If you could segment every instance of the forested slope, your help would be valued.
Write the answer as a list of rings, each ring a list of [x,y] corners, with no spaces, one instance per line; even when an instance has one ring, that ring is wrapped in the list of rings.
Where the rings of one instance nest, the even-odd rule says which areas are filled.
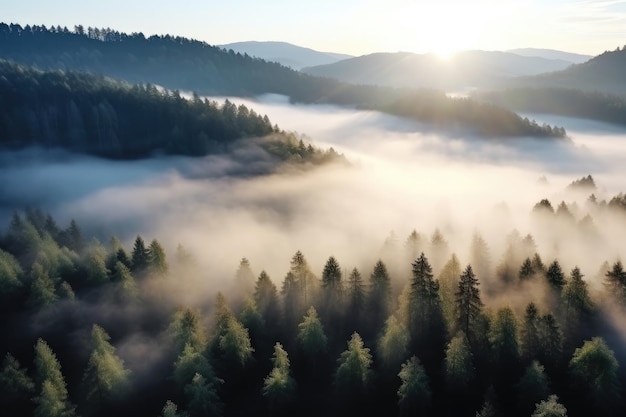
[[[414,119],[444,129],[461,129],[489,137],[532,136],[545,137],[563,137],[561,130],[546,129],[522,118],[510,111],[499,109],[492,115],[493,107],[477,106],[470,101],[451,98],[428,91],[395,89],[369,86],[358,86],[328,79],[313,77],[277,64],[225,50],[194,40],[167,35],[146,37],[142,33],[125,34],[113,30],[77,27],[72,31],[61,27],[27,26],[0,24],[0,57],[47,70],[56,69],[88,71],[137,83],[151,83],[171,89],[194,91],[203,95],[225,95],[248,96],[270,93],[286,95],[294,101],[310,103],[329,103],[378,110]]]
[[[229,153],[239,146],[256,146],[263,149],[279,161],[293,160],[320,163],[334,159],[337,155],[333,152],[324,152],[304,144],[295,134],[287,133],[272,125],[267,116],[262,116],[243,105],[238,106],[228,101],[222,104],[195,96],[189,100],[184,98],[176,91],[160,91],[155,86],[139,84],[132,85],[112,80],[103,76],[60,70],[46,72],[0,60],[0,146],[7,148],[22,148],[30,146],[53,147],[111,158],[139,158],[159,153],[196,156]]]

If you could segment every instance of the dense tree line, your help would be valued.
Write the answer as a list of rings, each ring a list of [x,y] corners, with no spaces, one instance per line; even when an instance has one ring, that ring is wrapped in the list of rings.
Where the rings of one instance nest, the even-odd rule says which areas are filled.
[[[486,91],[475,93],[472,97],[482,100],[516,111],[553,114],[602,121],[626,126],[626,99],[621,96],[571,89],[542,87],[544,88],[517,88],[495,91]]]
[[[24,26],[1,23],[0,28],[0,57],[47,70],[57,69],[87,71],[125,80],[132,83],[155,84],[171,89],[194,91],[204,95],[226,95],[249,96],[272,93],[289,96],[293,101],[311,103],[329,103],[378,110],[432,124],[440,128],[462,128],[492,137],[526,136],[563,137],[564,132],[537,125],[503,109],[484,105],[465,99],[457,99],[429,91],[396,89],[370,86],[357,86],[329,79],[314,77],[277,64],[226,50],[195,40],[167,35],[146,37],[141,33],[126,34],[109,29],[85,28],[77,25],[73,30],[58,27]]]
[[[249,260],[243,257],[229,285],[214,289],[210,299],[187,304],[179,295],[190,275],[203,276],[196,258],[181,245],[172,256],[161,242],[137,236],[129,248],[114,237],[105,245],[85,235],[75,220],[62,229],[52,216],[34,208],[15,215],[0,236],[0,331],[8,336],[0,344],[4,360],[0,368],[0,406],[10,414],[39,416],[162,415],[204,416],[265,414],[274,415],[406,415],[549,416],[623,415],[626,376],[617,359],[625,356],[605,310],[611,305],[619,318],[626,314],[626,273],[620,260],[607,262],[599,272],[563,267],[559,259],[543,260],[531,235],[509,234],[501,260],[491,259],[489,244],[477,233],[472,240],[467,263],[461,263],[439,229],[429,237],[414,230],[395,251],[402,256],[392,256],[388,245],[370,265],[347,268],[333,255],[315,272],[301,250],[285,261],[283,279],[270,277],[265,270],[256,275]],[[531,220],[558,231],[565,221],[573,230],[587,230],[585,221],[575,223],[572,206],[561,202],[555,211],[545,198],[530,211]],[[620,213],[622,209],[589,201],[588,210],[596,216]],[[596,275],[604,284],[601,290],[591,288],[584,274]],[[515,304],[494,301],[507,294],[515,294]],[[145,339],[157,341],[147,351]]]
[[[69,71],[54,71],[44,72],[5,61],[0,62],[0,147],[19,148],[30,146],[59,147],[74,151],[115,158],[132,158],[145,157],[158,152],[170,154],[198,156],[225,153],[242,146],[258,146],[280,161],[293,160],[320,163],[339,157],[333,151],[323,152],[306,144],[294,134],[287,133],[272,125],[267,116],[262,116],[243,105],[238,106],[228,100],[222,104],[195,96],[190,99],[183,98],[178,91],[161,91],[151,84],[129,85],[100,76]]]

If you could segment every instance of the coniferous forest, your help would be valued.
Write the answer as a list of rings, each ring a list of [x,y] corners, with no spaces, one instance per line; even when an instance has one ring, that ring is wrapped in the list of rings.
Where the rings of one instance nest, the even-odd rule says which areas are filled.
[[[236,415],[400,415],[467,416],[623,415],[626,380],[620,361],[625,355],[611,348],[618,337],[614,322],[626,309],[626,273],[620,260],[607,258],[596,270],[581,270],[579,266],[539,253],[533,235],[505,230],[503,255],[477,231],[465,248],[453,248],[438,228],[431,235],[413,230],[404,241],[393,238],[381,243],[380,257],[359,265],[341,265],[341,253],[330,255],[321,270],[310,267],[306,255],[294,246],[292,259],[284,259],[284,275],[272,277],[244,257],[221,286],[198,286],[196,280],[211,282],[198,265],[198,255],[178,242],[176,251],[166,253],[167,237],[145,238],[137,234],[131,248],[113,236],[102,242],[85,234],[75,220],[64,226],[38,208],[15,213],[0,235],[0,279],[2,351],[6,352],[0,372],[1,408],[12,415],[62,416],[149,415],[229,416]],[[613,221],[624,227],[624,195],[600,201],[591,193],[584,208],[563,202],[555,209],[547,198],[528,207],[532,223],[568,236],[589,239],[588,246],[601,244],[593,218]],[[587,193],[597,188],[592,176],[572,182],[569,191]],[[193,283],[206,293],[186,304],[180,290]],[[454,249],[461,249],[469,255],[461,260]]]
[[[125,80],[131,83],[154,84],[174,90],[193,91],[205,95],[222,95],[251,96],[270,93],[284,95],[296,102],[334,104],[376,110],[415,120],[445,131],[468,130],[478,135],[490,137],[521,137],[562,138],[566,136],[565,130],[556,126],[540,125],[501,107],[468,99],[455,99],[435,90],[408,90],[362,85],[353,85],[329,79],[314,77],[277,64],[215,47],[199,41],[170,35],[145,37],[142,33],[125,34],[108,28],[100,29],[78,25],[72,30],[65,28],[0,23],[0,58],[46,70],[63,70],[86,71]]]
[[[619,127],[625,123],[625,98],[587,90],[523,87],[506,90],[449,92],[352,84],[306,74],[278,64],[180,36],[125,33],[109,28],[0,24],[0,335],[0,415],[47,417],[362,416],[573,417],[626,415],[626,275],[624,268],[626,219],[623,158],[626,154]],[[562,72],[585,75],[608,58],[617,67],[626,55],[606,55]],[[538,122],[514,111],[577,117],[565,130],[547,117]],[[581,118],[611,123],[585,125]],[[557,73],[536,78],[548,83]]]

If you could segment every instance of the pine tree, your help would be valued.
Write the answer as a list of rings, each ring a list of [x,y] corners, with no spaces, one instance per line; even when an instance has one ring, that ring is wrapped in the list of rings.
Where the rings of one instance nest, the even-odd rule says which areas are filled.
[[[390,311],[391,303],[391,281],[385,265],[382,260],[378,260],[370,277],[369,282],[369,290],[367,295],[366,306],[367,314],[366,316],[369,321],[369,329],[371,334],[376,334],[377,330],[381,328]]]
[[[362,340],[359,334],[355,332],[348,342],[348,349],[340,354],[338,361],[339,365],[335,374],[335,383],[338,391],[344,393],[349,393],[362,392],[367,386],[370,380],[372,359],[369,348],[365,348]]]
[[[478,279],[476,278],[470,265],[469,264],[461,275],[458,286],[458,290],[455,295],[456,299],[457,315],[457,325],[469,338],[472,330],[472,324],[481,311],[483,304],[480,298],[480,292],[478,288],[479,284]]]
[[[363,280],[360,273],[357,268],[354,268],[348,277],[347,284],[348,318],[352,324],[353,330],[360,330],[361,315],[363,314],[365,303],[365,294]]]
[[[201,318],[200,314],[197,310],[193,310],[189,308],[182,308],[175,312],[169,327],[169,331],[172,337],[175,351],[178,355],[188,344],[196,351],[201,352],[205,349],[207,339],[201,322]]]
[[[298,285],[300,292],[300,297],[299,304],[302,309],[307,309],[313,303],[319,289],[319,285],[317,279],[310,269],[309,265],[301,251],[298,250],[291,259],[290,266],[290,272],[293,274],[294,278]]]
[[[290,373],[290,364],[287,353],[281,344],[277,342],[274,347],[274,354],[272,359],[273,367],[269,375],[265,378],[262,390],[263,395],[268,398],[269,403],[269,407],[272,412],[276,412],[282,409],[294,400],[296,384]]]
[[[36,381],[39,393],[33,400],[36,405],[34,413],[35,417],[69,417],[74,415],[74,407],[69,403],[67,389],[65,381],[61,371],[61,367],[56,356],[44,340],[38,339],[35,349],[35,357],[34,361],[36,373]]]
[[[548,398],[549,392],[549,382],[543,366],[538,362],[535,359],[526,369],[521,379],[517,385],[518,393],[518,409],[524,411],[519,414],[526,415],[530,414],[537,403]]]
[[[462,390],[467,389],[474,377],[474,371],[473,358],[467,338],[463,332],[459,332],[449,343],[446,350],[445,363],[445,372],[447,384],[449,388]]]
[[[520,269],[519,273],[519,277],[520,281],[523,281],[532,278],[535,273],[532,263],[530,259],[531,258],[526,258],[523,263]]]
[[[606,272],[605,277],[605,284],[610,295],[612,297],[619,303],[626,305],[626,271],[624,271],[621,261],[618,261],[613,264],[613,268]]]
[[[2,394],[0,397],[0,407],[6,410],[11,410],[14,408],[18,410],[29,400],[35,390],[35,385],[27,373],[26,369],[22,368],[18,360],[9,353],[7,353],[4,359],[0,373],[0,391]]]
[[[255,279],[254,273],[252,271],[249,260],[246,258],[242,258],[239,265],[238,269],[235,274],[234,289],[235,293],[238,297],[243,298],[248,295],[252,295],[254,291]]]
[[[378,341],[377,348],[377,356],[385,367],[390,370],[396,370],[407,357],[407,351],[409,340],[408,334],[404,326],[392,315],[387,319],[383,333]]]
[[[148,265],[149,259],[149,252],[142,237],[138,235],[135,240],[133,250],[132,249],[131,262],[132,266],[131,271],[136,274],[140,274],[144,272]]]
[[[551,286],[553,288],[560,294],[562,289],[565,284],[565,277],[559,264],[558,260],[554,260],[549,266],[546,275],[548,282]]]
[[[156,239],[153,239],[148,248],[148,253],[147,262],[150,273],[158,275],[165,275],[168,271],[169,267],[166,259],[166,255],[164,249]]]
[[[457,257],[454,253],[444,266],[438,278],[439,286],[439,291],[441,298],[443,312],[447,328],[452,331],[458,326],[457,320],[458,320],[457,314],[456,295],[459,285],[459,278],[462,272],[460,264]]]
[[[402,381],[397,393],[399,399],[398,403],[400,410],[400,415],[405,416],[424,415],[430,407],[432,394],[430,389],[428,377],[424,369],[419,360],[416,356],[413,356],[402,365],[401,370],[398,375]]]
[[[322,324],[319,319],[316,311],[314,307],[310,307],[302,322],[298,326],[298,330],[297,339],[300,346],[307,356],[314,357],[326,351],[327,347],[327,339]]]
[[[115,353],[115,348],[109,343],[110,337],[102,327],[94,324],[92,330],[91,336],[92,352],[90,356],[87,368],[83,376],[83,385],[85,390],[87,403],[89,408],[97,407],[98,408],[102,407],[103,403],[118,399],[124,395],[129,386],[129,378],[130,372],[124,367],[124,363]]]
[[[339,315],[342,310],[344,292],[341,269],[336,259],[332,255],[327,261],[324,267],[322,277],[322,286],[323,304],[322,317],[331,324],[331,329],[337,329],[337,323],[340,319]]]
[[[539,319],[540,319],[538,311],[535,304],[531,302],[527,306],[525,312],[524,321],[521,330],[521,348],[523,356],[529,361],[538,357],[541,348],[540,344]]]

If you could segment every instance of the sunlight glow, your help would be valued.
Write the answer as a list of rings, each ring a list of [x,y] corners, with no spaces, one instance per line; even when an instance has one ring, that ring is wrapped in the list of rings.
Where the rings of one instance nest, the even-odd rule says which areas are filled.
[[[407,45],[412,45],[410,49],[416,52],[431,52],[443,59],[449,58],[460,50],[475,49],[474,45],[480,43],[485,26],[509,11],[506,2],[498,4],[493,2],[455,2],[448,1],[434,2],[429,1],[425,2],[405,2],[395,9],[395,19],[402,36],[406,38],[403,43]]]

